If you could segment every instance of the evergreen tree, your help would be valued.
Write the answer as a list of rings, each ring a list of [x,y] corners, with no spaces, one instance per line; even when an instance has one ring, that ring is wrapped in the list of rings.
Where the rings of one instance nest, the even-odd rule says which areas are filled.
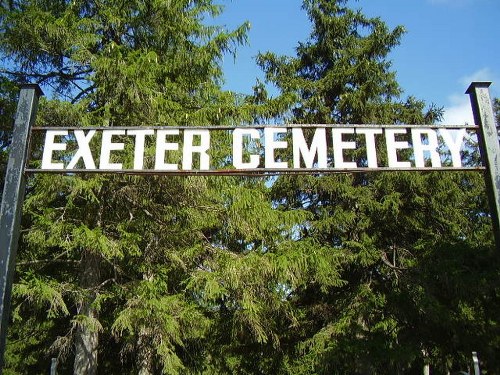
[[[493,240],[487,212],[482,176],[468,173],[380,173],[330,176],[280,177],[272,186],[272,196],[278,207],[284,210],[307,210],[312,216],[296,229],[295,241],[308,243],[301,251],[315,252],[317,264],[336,264],[336,280],[315,279],[295,285],[284,283],[292,313],[298,320],[280,339],[289,342],[286,353],[280,352],[286,371],[293,373],[420,373],[423,365],[428,362],[438,371],[447,372],[458,366],[465,368],[473,346],[478,347],[494,372],[498,365],[493,354],[498,332],[490,318],[498,303],[493,296],[497,294]],[[346,1],[304,0],[304,8],[313,24],[309,41],[298,44],[296,57],[282,57],[268,52],[257,57],[267,79],[281,90],[281,99],[289,101],[289,123],[395,124],[431,124],[440,119],[442,111],[434,106],[426,109],[424,103],[412,97],[400,100],[402,92],[391,69],[387,55],[398,43],[404,30],[400,26],[390,31],[380,18],[367,18],[360,11],[351,9]],[[473,292],[466,286],[473,274],[486,281]],[[363,150],[351,157],[362,165]],[[471,258],[475,260],[464,266],[464,261]]]
[[[24,246],[20,249],[16,282],[14,288],[14,323],[10,333],[8,371],[24,373],[44,372],[51,355],[59,357],[59,370],[90,374],[99,370],[108,373],[138,372],[144,374],[155,372],[178,373],[202,367],[203,357],[195,354],[210,325],[200,302],[204,298],[186,289],[190,276],[201,267],[200,263],[214,245],[208,234],[219,229],[227,210],[235,210],[219,194],[225,191],[232,196],[234,180],[217,180],[205,178],[148,178],[105,176],[58,176],[36,175],[29,183],[26,211]],[[219,64],[223,55],[245,40],[246,24],[232,32],[204,24],[204,17],[216,16],[221,9],[208,1],[178,1],[135,2],[96,1],[15,1],[2,9],[2,52],[9,65],[3,72],[6,76],[45,84],[65,101],[53,100],[42,102],[37,124],[54,126],[102,125],[106,126],[223,124],[236,119],[235,97],[220,90],[222,75]],[[33,339],[24,341],[27,331]],[[19,361],[24,355],[29,361]]]

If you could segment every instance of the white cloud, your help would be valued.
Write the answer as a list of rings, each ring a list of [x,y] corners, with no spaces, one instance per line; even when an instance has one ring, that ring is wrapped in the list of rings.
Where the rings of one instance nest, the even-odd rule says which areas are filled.
[[[442,122],[443,124],[452,125],[462,125],[467,124],[471,125],[474,124],[473,116],[471,106],[470,100],[468,96],[463,94],[460,95],[457,94],[449,96],[448,100],[450,104],[444,108],[444,114]]]
[[[473,116],[471,107],[470,98],[462,92],[463,93],[454,93],[448,97],[448,105],[445,106],[444,110],[444,114],[442,122],[443,124],[454,125],[474,124]],[[473,82],[489,81],[494,83],[495,79],[495,74],[487,67],[474,72],[470,75],[464,76],[458,80],[462,87],[466,88]],[[431,0],[434,1],[448,1],[446,0]]]
[[[495,81],[495,78],[493,73],[490,69],[486,67],[479,70],[475,72],[468,76],[465,76],[460,79],[460,83],[464,85],[466,88],[471,82],[484,81],[491,81],[489,82]]]

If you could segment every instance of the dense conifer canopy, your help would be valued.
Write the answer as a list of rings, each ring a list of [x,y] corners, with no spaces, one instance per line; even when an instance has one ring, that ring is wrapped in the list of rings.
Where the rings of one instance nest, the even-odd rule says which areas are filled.
[[[58,358],[58,373],[105,374],[420,374],[427,363],[435,373],[468,369],[471,351],[478,351],[485,374],[499,372],[499,271],[482,176],[474,172],[394,173],[285,176],[270,179],[241,177],[147,177],[107,175],[38,175],[29,177],[13,296],[13,308],[6,355],[6,374],[47,373],[51,358]],[[258,82],[251,95],[222,91],[221,59],[246,41],[247,23],[233,31],[214,25],[213,17],[223,10],[210,0],[84,1],[23,0],[4,2],[0,14],[0,53],[4,61],[0,77],[1,165],[3,169],[18,82],[39,82],[49,95],[40,105],[37,126],[245,125],[270,121],[315,124],[436,124],[443,110],[413,97],[404,97],[388,58],[404,32],[402,26],[391,30],[380,18],[368,18],[347,0],[304,0],[303,7],[311,22],[311,32],[297,47],[295,56],[278,56],[271,51],[258,55],[257,62],[266,75],[266,82]],[[217,138],[213,157],[224,165],[228,139]],[[267,95],[266,84],[274,84],[280,92],[275,98]],[[359,161],[365,155],[360,151],[348,156]]]

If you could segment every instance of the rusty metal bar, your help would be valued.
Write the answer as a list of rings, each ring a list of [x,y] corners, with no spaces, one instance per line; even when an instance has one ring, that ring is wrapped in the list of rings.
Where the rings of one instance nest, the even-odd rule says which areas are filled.
[[[470,97],[475,124],[480,126],[478,133],[478,138],[480,151],[483,163],[486,167],[485,178],[493,224],[493,228],[497,249],[500,249],[500,148],[499,139],[495,123],[495,118],[489,92],[489,87],[492,82],[472,82],[466,92]]]
[[[148,130],[177,129],[182,130],[196,130],[203,129],[224,131],[225,130],[233,130],[243,128],[261,129],[270,128],[281,128],[286,129],[299,128],[313,128],[376,128],[389,129],[393,128],[400,129],[425,128],[434,129],[460,129],[479,130],[479,125],[458,125],[454,124],[448,125],[440,124],[442,125],[412,125],[402,124],[398,125],[392,124],[331,124],[268,124],[264,125],[260,125],[216,126],[217,125],[197,126],[139,126],[135,127],[127,126],[114,126],[104,127],[100,126],[70,127],[60,126],[38,127],[33,127],[31,131],[64,130],[95,130],[99,131],[104,130],[137,130],[135,129]]]
[[[0,222],[0,348],[0,374],[3,368],[7,329],[10,316],[10,304],[12,284],[18,243],[22,208],[25,190],[24,168],[27,156],[27,147],[30,130],[35,120],[39,97],[43,94],[38,85],[26,85],[21,87],[15,120],[14,128],[2,199]]]
[[[209,176],[213,175],[244,176],[262,176],[285,175],[322,174],[357,173],[375,172],[414,171],[426,172],[437,171],[484,171],[485,167],[481,166],[469,167],[453,167],[417,167],[401,168],[387,167],[369,168],[365,167],[353,168],[331,168],[327,169],[311,168],[269,169],[270,168],[244,169],[197,170],[149,170],[145,169],[141,170],[127,169],[116,170],[112,169],[46,169],[26,168],[25,171],[28,174],[42,173],[63,174],[71,175],[72,174],[94,174],[98,173],[107,174],[136,175],[165,175],[188,176]]]

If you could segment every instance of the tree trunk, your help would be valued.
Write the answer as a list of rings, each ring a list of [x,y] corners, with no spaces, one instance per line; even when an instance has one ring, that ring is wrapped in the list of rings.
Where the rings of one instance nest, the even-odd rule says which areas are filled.
[[[147,333],[144,331],[139,332],[138,345],[138,356],[139,370],[138,375],[152,375],[153,371],[153,355],[152,346],[149,341]]]
[[[138,348],[137,352],[137,358],[139,370],[138,375],[153,375],[153,345],[151,341],[151,327],[142,327],[139,331],[138,336],[138,340],[137,344]],[[143,274],[143,280],[153,281],[153,274],[149,271]]]
[[[87,324],[84,320],[84,324],[79,324],[76,332],[75,347],[74,375],[95,375],[97,371],[98,329],[95,324]],[[95,287],[99,285],[100,278],[99,267],[99,257],[86,250],[82,260],[81,285],[87,292],[83,299],[79,308],[78,314],[86,317],[88,322],[94,322],[97,318],[97,312],[92,305],[96,297]]]
[[[428,356],[428,352],[424,349],[423,348],[422,352],[424,359],[423,375],[430,375],[430,364],[427,362],[429,361]]]

